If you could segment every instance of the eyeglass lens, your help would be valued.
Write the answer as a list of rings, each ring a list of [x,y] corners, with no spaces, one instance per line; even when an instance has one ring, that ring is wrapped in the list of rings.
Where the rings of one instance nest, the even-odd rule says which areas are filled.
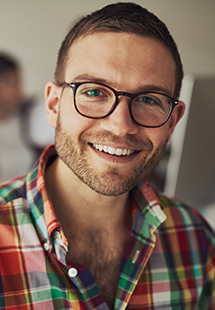
[[[83,115],[88,117],[97,118],[101,118],[109,114],[115,105],[117,97],[114,91],[110,88],[106,86],[100,84],[92,83],[84,83],[79,85],[76,91],[75,98],[75,102],[77,110]],[[171,109],[171,103],[170,99],[166,96],[161,94],[155,93],[145,93],[139,94],[133,98],[131,105],[131,112],[134,120],[138,123],[144,126],[158,126],[164,123],[168,117]]]

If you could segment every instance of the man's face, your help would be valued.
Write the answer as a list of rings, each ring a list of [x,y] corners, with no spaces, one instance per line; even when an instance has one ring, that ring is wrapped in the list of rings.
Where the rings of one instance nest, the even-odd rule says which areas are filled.
[[[122,96],[114,112],[106,118],[97,120],[86,118],[76,112],[73,102],[73,91],[69,88],[64,88],[62,92],[56,125],[56,148],[60,159],[66,166],[68,171],[73,171],[75,175],[92,189],[103,195],[113,196],[122,194],[128,191],[140,182],[158,163],[163,154],[167,142],[176,123],[170,119],[164,126],[157,128],[145,128],[134,123],[130,117],[128,103],[129,98]],[[156,89],[173,96],[175,85],[175,65],[169,51],[160,43],[150,38],[144,38],[132,34],[118,33],[103,33],[88,36],[77,41],[72,45],[69,54],[65,76],[65,82],[100,81],[114,88],[118,91],[123,91],[133,93],[148,91]]]

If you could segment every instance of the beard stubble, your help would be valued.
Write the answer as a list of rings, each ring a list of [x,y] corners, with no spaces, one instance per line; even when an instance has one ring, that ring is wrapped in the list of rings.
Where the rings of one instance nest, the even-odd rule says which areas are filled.
[[[146,142],[140,141],[130,135],[121,138],[107,131],[98,132],[92,135],[85,132],[81,133],[77,144],[74,142],[75,140],[71,134],[63,128],[60,111],[59,110],[56,128],[55,139],[55,145],[58,156],[77,177],[86,185],[99,194],[107,196],[116,196],[121,195],[133,188],[157,166],[166,148],[167,140],[161,143],[153,153],[151,157],[148,158],[149,154],[153,151],[153,143],[149,140]],[[134,170],[130,171],[129,175],[125,177],[121,177],[117,167],[109,166],[107,164],[107,169],[105,173],[98,173],[88,164],[87,155],[85,149],[89,141],[99,141],[100,143],[117,142],[123,142],[131,148],[144,150],[144,156]]]

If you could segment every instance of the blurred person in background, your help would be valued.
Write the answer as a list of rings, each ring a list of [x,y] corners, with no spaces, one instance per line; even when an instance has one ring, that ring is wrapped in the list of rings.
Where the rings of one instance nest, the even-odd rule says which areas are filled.
[[[0,182],[26,174],[32,164],[45,146],[53,142],[51,138],[50,127],[45,119],[45,112],[41,103],[36,101],[34,97],[27,100],[24,95],[21,73],[21,69],[19,63],[12,57],[4,53],[0,53]],[[37,124],[35,121],[35,115],[37,119]]]
[[[22,127],[24,124],[24,113],[22,113],[25,104],[24,101],[24,96],[21,75],[21,68],[17,61],[8,55],[0,53],[0,58],[0,147],[0,182],[16,177],[17,173],[22,175],[26,173],[34,160],[34,151],[26,144],[22,132]]]

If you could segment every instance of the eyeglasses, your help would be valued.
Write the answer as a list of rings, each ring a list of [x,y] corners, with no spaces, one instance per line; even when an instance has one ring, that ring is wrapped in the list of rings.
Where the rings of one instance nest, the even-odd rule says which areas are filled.
[[[93,119],[101,119],[110,115],[116,107],[119,101],[119,96],[126,96],[130,98],[129,103],[129,109],[132,120],[137,124],[144,127],[154,128],[159,127],[165,124],[169,118],[174,108],[178,104],[178,100],[165,94],[158,92],[143,92],[134,94],[126,92],[118,91],[110,87],[100,83],[86,82],[82,82],[80,83],[63,83],[58,86],[70,87],[73,89],[74,99],[74,104],[75,108],[79,114],[85,117]]]

